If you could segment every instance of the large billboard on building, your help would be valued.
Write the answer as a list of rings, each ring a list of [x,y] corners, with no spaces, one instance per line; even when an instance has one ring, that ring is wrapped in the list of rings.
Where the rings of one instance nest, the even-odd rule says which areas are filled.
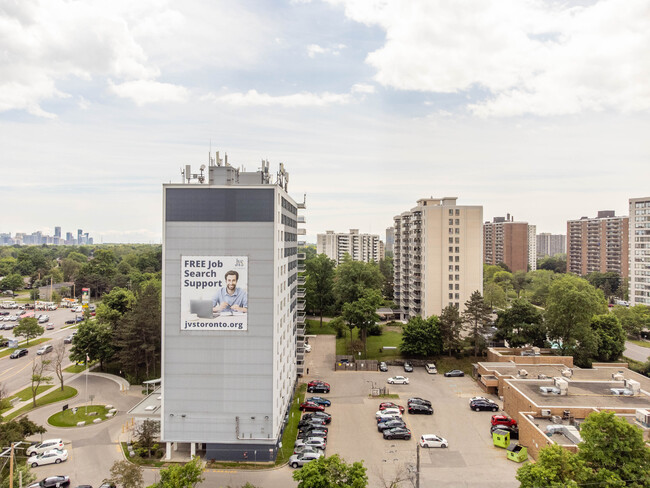
[[[238,331],[247,330],[248,316],[248,256],[181,256],[181,330],[224,331]]]

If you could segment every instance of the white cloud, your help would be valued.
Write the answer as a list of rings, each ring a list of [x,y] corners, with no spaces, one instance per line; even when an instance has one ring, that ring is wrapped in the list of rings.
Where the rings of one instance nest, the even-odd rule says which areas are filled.
[[[150,103],[169,102],[183,102],[187,100],[189,96],[188,90],[184,87],[171,84],[145,80],[137,80],[116,84],[110,83],[110,88],[113,93],[120,97],[130,99],[139,106]]]
[[[255,90],[250,90],[245,93],[230,93],[222,95],[209,94],[203,97],[204,100],[219,103],[223,103],[235,106],[245,107],[256,106],[307,107],[321,107],[329,105],[344,105],[350,103],[354,100],[350,94],[322,93],[315,93],[305,92],[288,95],[275,96],[264,93],[260,93]]]
[[[330,54],[335,56],[339,55],[342,49],[346,48],[346,44],[337,44],[332,47],[325,48],[319,45],[315,44],[310,44],[307,48],[307,53],[310,58],[314,58],[318,54]]]
[[[352,86],[351,91],[352,93],[356,93],[369,94],[375,93],[375,87],[372,85],[360,83],[359,83]]]
[[[343,6],[347,17],[367,25],[378,25],[386,31],[386,42],[381,48],[369,54],[366,61],[376,69],[375,80],[383,85],[402,90],[442,93],[472,93],[475,88],[490,94],[469,105],[470,110],[481,116],[506,116],[530,113],[540,115],[571,114],[586,111],[619,110],[625,112],[650,110],[650,57],[647,53],[650,45],[650,3],[646,0],[603,0],[581,7],[540,0],[504,0],[497,2],[478,0],[451,2],[443,0],[325,0],[330,3]]]

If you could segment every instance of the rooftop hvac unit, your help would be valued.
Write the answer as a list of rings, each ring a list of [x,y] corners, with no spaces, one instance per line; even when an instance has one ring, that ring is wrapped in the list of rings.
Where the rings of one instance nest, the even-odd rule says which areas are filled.
[[[565,426],[564,435],[575,444],[579,444],[582,440],[581,436],[577,428],[572,426]]]
[[[556,387],[560,390],[560,395],[567,395],[568,393],[568,382],[564,379],[559,377],[555,377],[557,378],[554,378],[554,383]]]
[[[549,409],[541,409],[541,416],[544,417],[550,417],[551,415],[551,410]]]
[[[547,434],[563,433],[564,429],[564,426],[560,425],[555,425],[551,424],[547,426],[545,430]]]
[[[624,376],[622,373],[618,372],[619,373],[613,373],[612,375],[612,379],[615,381],[622,381],[624,380]]]
[[[635,415],[636,420],[643,425],[647,427],[650,427],[650,410],[646,409],[637,409]]]
[[[561,372],[562,376],[566,377],[567,378],[571,378],[573,374],[573,371],[574,370],[566,368],[568,369],[565,369]]]
[[[532,350],[535,355],[540,355],[540,348],[538,347],[533,347]]]
[[[610,390],[613,395],[622,396],[633,396],[634,392],[632,390],[625,388],[610,388]]]
[[[562,423],[562,419],[561,417],[557,415],[553,415],[552,417],[551,415],[551,420],[553,423],[554,424],[560,424]]]
[[[524,369],[520,369],[522,370],[518,370],[518,376],[522,377],[526,377],[528,376],[528,372]]]
[[[548,377],[544,374],[543,373],[539,373],[538,375],[538,379],[547,379]]]
[[[625,386],[635,394],[635,395],[640,393],[640,384],[638,381],[630,379],[626,379],[628,380],[625,380]]]

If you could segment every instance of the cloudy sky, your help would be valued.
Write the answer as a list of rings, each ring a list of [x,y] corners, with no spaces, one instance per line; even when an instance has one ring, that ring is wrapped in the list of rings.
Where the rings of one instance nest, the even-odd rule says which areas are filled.
[[[536,225],[539,232],[566,233],[566,220],[593,215],[602,208],[626,215],[628,197],[650,196],[650,0],[406,0],[246,0],[234,1],[98,0],[0,0],[0,232],[23,232],[85,229],[99,242],[161,242],[161,183],[180,182],[180,166],[207,164],[209,150],[227,152],[231,164],[255,171],[266,158],[274,170],[281,161],[290,172],[289,191],[298,200],[307,194],[308,239],[325,230],[383,233],[393,216],[414,206],[418,197],[458,196],[460,204],[484,205],[484,220],[508,213]]]

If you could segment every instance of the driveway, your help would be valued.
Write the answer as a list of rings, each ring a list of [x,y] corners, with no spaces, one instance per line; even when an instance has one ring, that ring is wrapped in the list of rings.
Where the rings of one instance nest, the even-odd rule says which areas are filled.
[[[625,345],[626,348],[623,354],[627,357],[633,359],[637,361],[644,362],[648,361],[650,354],[650,348],[643,347],[630,342],[626,342]]]

